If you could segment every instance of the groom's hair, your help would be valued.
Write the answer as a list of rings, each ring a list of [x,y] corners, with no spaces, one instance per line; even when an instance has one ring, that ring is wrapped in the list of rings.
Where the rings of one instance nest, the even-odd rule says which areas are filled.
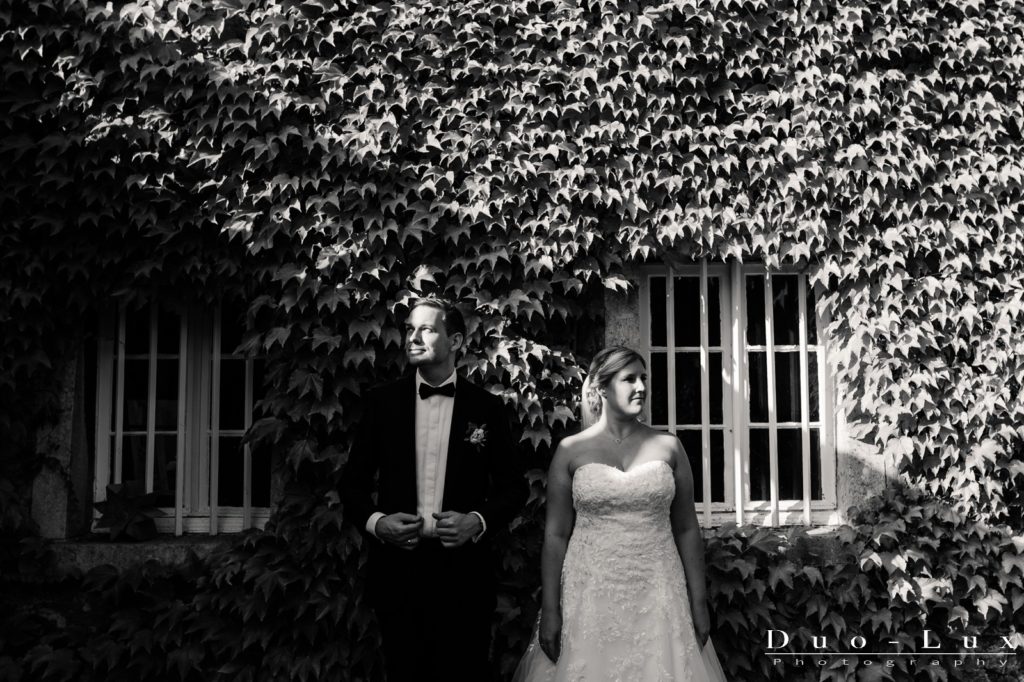
[[[423,306],[434,308],[442,312],[442,320],[445,326],[446,333],[450,336],[456,333],[462,333],[464,340],[467,334],[465,322],[462,314],[453,302],[447,299],[436,297],[428,297],[415,300],[409,310],[410,313],[417,308]]]

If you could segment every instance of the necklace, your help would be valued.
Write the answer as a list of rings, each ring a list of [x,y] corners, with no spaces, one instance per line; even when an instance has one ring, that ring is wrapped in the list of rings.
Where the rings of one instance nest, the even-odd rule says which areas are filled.
[[[617,444],[615,445],[621,445],[624,440],[626,440],[634,434],[638,429],[634,427],[630,432],[625,434],[618,438],[611,434],[610,430],[604,434]]]

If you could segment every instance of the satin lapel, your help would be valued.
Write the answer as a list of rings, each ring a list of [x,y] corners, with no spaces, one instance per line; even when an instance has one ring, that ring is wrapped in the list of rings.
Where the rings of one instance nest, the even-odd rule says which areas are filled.
[[[470,383],[461,377],[457,377],[457,381],[448,446],[444,491],[442,502],[442,510],[449,510],[448,500],[453,499],[454,473],[460,465],[462,442],[468,427],[469,417],[469,404],[471,400],[468,389]]]
[[[399,384],[400,395],[396,396],[396,424],[398,428],[395,457],[396,475],[403,500],[402,511],[416,513],[418,501],[416,480],[415,411],[416,407],[415,376],[411,375]]]

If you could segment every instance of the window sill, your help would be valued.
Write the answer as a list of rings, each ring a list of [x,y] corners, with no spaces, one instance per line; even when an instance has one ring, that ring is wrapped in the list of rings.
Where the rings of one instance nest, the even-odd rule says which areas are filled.
[[[749,508],[744,511],[743,525],[782,529],[797,526],[807,527],[802,509],[780,509],[778,516],[778,524],[772,524],[771,512],[758,508]],[[843,523],[843,519],[837,510],[826,505],[819,509],[815,508],[811,511],[810,528],[835,528]],[[724,511],[713,510],[710,515],[710,521],[698,502],[696,511],[699,522],[706,529],[714,529],[730,523],[736,524],[736,514],[734,510]]]
[[[803,530],[806,534],[806,539],[801,543],[794,543],[787,553],[789,557],[807,565],[824,566],[832,566],[850,563],[857,561],[844,546],[840,536],[840,529],[834,526],[830,527],[812,526],[792,526],[784,528],[779,527],[774,530],[780,535],[785,535],[794,530]]]
[[[208,535],[162,536],[144,542],[111,542],[99,534],[82,539],[55,542],[52,546],[57,555],[57,565],[60,570],[78,570],[85,572],[100,565],[111,565],[120,570],[152,559],[164,564],[179,564],[184,562],[191,552],[203,558],[208,556],[212,551],[230,541],[230,536],[212,537]]]

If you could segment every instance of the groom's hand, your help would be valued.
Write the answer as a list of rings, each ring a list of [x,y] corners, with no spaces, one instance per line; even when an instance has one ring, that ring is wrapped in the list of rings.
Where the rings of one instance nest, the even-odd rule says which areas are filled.
[[[375,532],[378,538],[388,543],[404,549],[413,549],[418,544],[423,523],[423,519],[417,515],[406,513],[396,513],[381,517],[376,523]]]
[[[447,548],[459,547],[478,535],[484,529],[479,517],[474,514],[463,514],[456,512],[442,512],[432,514],[436,521],[436,532],[443,546]]]

